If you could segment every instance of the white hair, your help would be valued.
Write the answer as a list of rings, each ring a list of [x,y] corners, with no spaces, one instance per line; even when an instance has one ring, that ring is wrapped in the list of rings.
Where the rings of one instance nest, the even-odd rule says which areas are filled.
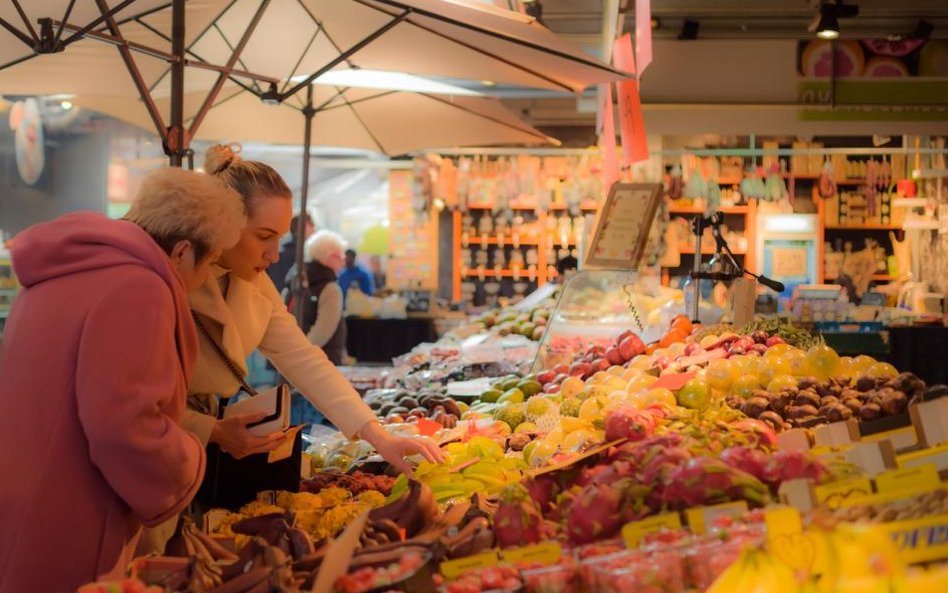
[[[304,257],[306,262],[315,261],[325,264],[327,259],[332,255],[336,253],[342,254],[347,247],[347,243],[339,234],[329,230],[319,230],[308,238],[305,242],[304,247]]]

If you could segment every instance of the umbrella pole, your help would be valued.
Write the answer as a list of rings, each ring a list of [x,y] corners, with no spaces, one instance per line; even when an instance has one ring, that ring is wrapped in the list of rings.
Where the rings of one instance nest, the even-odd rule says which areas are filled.
[[[168,136],[170,166],[182,167],[182,159],[189,145],[183,123],[183,115],[185,32],[185,13],[184,0],[173,0],[172,7],[172,47],[170,124],[167,132]]]
[[[297,274],[292,285],[295,295],[293,312],[298,324],[302,327],[306,284],[303,279],[305,274],[304,261],[304,249],[309,179],[312,123],[315,113],[313,105],[313,87],[312,82],[307,88],[307,103],[302,111],[305,119],[303,153],[302,180],[301,184],[300,207],[296,230],[295,259]]]

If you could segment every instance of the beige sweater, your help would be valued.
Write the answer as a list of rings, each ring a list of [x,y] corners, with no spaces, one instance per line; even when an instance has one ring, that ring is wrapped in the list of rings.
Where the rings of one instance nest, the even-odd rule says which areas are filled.
[[[269,277],[260,273],[252,283],[230,276],[225,300],[221,290],[221,278],[229,271],[216,266],[207,282],[189,295],[192,310],[198,313],[211,335],[246,375],[246,358],[256,349],[274,364],[281,374],[347,436],[352,437],[367,423],[376,416],[318,346],[313,345],[298,327],[294,318],[287,310]],[[200,351],[189,390],[190,394],[216,394],[228,397],[238,392],[239,383],[203,334],[199,331]],[[183,421],[183,425],[207,444],[215,421],[213,417],[189,410]]]

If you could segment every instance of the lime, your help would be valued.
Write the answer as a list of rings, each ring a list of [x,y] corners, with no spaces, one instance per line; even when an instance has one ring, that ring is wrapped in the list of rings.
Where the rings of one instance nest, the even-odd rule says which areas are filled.
[[[500,397],[497,401],[499,403],[522,403],[525,398],[524,392],[515,386],[514,387],[507,389]]]
[[[480,394],[480,401],[490,403],[497,402],[499,398],[503,395],[502,391],[495,389],[490,389]]]

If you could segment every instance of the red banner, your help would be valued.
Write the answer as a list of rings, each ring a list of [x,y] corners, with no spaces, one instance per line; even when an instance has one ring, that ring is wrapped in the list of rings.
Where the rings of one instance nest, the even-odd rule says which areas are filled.
[[[648,148],[642,113],[638,84],[636,79],[620,81],[616,83],[619,111],[619,121],[623,152],[623,164],[629,166],[637,162],[648,159]],[[616,39],[614,44],[613,57],[613,64],[619,69],[631,73],[636,73],[635,61],[633,56],[631,35],[627,33]]]
[[[617,154],[616,137],[614,118],[614,112],[612,96],[612,89],[610,83],[603,83],[598,86],[599,106],[598,112],[602,121],[601,136],[604,157],[603,172],[604,188],[610,188],[620,177],[620,172]]]

